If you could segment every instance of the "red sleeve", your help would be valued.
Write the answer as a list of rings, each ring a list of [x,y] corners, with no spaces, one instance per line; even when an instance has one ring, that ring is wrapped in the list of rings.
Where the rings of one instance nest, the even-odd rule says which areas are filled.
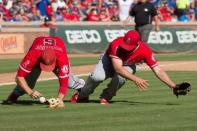
[[[24,77],[28,75],[32,70],[36,63],[37,62],[36,53],[34,50],[30,50],[27,54],[23,59],[20,64],[19,67],[17,74],[18,77]]]
[[[119,42],[118,39],[115,39],[109,46],[107,52],[108,56],[114,58],[119,58],[117,54],[117,50],[119,46]]]
[[[153,53],[150,51],[146,53],[145,56],[145,61],[147,65],[151,68],[152,68],[158,65],[157,62],[157,61],[154,57]]]
[[[63,47],[62,47],[64,50],[64,52],[59,54],[57,57],[57,58],[58,74],[60,87],[59,88],[59,95],[60,93],[64,95],[67,93],[68,85],[68,81],[69,77],[70,69],[69,61],[67,55],[64,43],[61,39],[60,41],[63,43]]]
[[[65,64],[59,67],[58,70],[59,72],[58,73],[60,86],[59,89],[59,94],[61,94],[65,95],[67,92],[68,86],[68,82],[70,69],[68,68],[70,68],[68,63],[66,64]]]

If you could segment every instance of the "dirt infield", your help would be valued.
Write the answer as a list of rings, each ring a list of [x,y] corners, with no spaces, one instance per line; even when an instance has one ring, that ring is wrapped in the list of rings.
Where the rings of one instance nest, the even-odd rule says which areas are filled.
[[[163,62],[159,62],[159,64],[164,70],[169,71],[197,71],[197,61],[165,61]],[[73,74],[85,74],[89,73],[94,69],[94,65],[85,65],[83,66],[77,66],[79,67],[73,66],[72,69]],[[4,83],[7,83],[14,82],[14,80],[16,73],[2,73],[4,74],[0,74],[0,85],[4,85]],[[52,73],[49,73],[43,72],[40,77],[39,79],[41,80],[44,79],[53,78],[56,76]],[[137,66],[137,67],[139,71],[145,71],[150,70],[149,67],[144,64]]]

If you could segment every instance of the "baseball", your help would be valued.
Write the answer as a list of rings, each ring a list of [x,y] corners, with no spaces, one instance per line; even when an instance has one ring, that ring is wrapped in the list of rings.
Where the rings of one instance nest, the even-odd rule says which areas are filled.
[[[40,103],[45,103],[46,102],[46,98],[44,97],[40,97],[39,99]]]

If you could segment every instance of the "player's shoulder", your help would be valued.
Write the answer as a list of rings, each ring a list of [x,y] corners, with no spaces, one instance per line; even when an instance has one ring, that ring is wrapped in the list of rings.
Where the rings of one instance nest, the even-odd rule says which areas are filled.
[[[141,51],[142,49],[144,53],[151,53],[152,51],[146,42],[142,41],[140,41],[139,44]]]
[[[109,49],[110,48],[114,49],[117,48],[123,41],[123,37],[119,37],[115,39],[110,43]]]
[[[110,43],[114,44],[118,43],[123,42],[123,38],[125,37],[119,37],[115,39]]]

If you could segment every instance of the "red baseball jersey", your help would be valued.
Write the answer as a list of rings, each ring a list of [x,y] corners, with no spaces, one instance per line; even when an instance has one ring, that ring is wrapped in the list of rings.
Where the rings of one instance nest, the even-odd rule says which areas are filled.
[[[124,65],[126,66],[129,65],[133,65],[139,63],[143,61],[146,62],[147,65],[152,68],[158,65],[156,60],[155,59],[151,50],[147,45],[147,44],[142,41],[140,41],[138,46],[135,50],[134,52],[130,53],[129,51],[128,55],[119,45],[124,42],[123,37],[119,37],[113,41],[112,42],[109,46],[107,50],[107,55],[110,57],[114,58],[118,58],[122,60]]]
[[[33,68],[39,68],[40,70],[39,62],[40,64],[40,57],[42,53],[45,49],[50,48],[54,50],[56,57],[56,69],[54,69],[58,71],[59,83],[60,83],[59,92],[65,95],[67,90],[69,73],[70,71],[69,62],[66,51],[66,48],[64,44],[63,40],[57,37],[53,37],[47,36],[49,37],[39,37],[35,39],[31,47],[26,55],[21,62],[18,69],[17,76],[21,77],[25,77],[26,76],[31,72]]]

